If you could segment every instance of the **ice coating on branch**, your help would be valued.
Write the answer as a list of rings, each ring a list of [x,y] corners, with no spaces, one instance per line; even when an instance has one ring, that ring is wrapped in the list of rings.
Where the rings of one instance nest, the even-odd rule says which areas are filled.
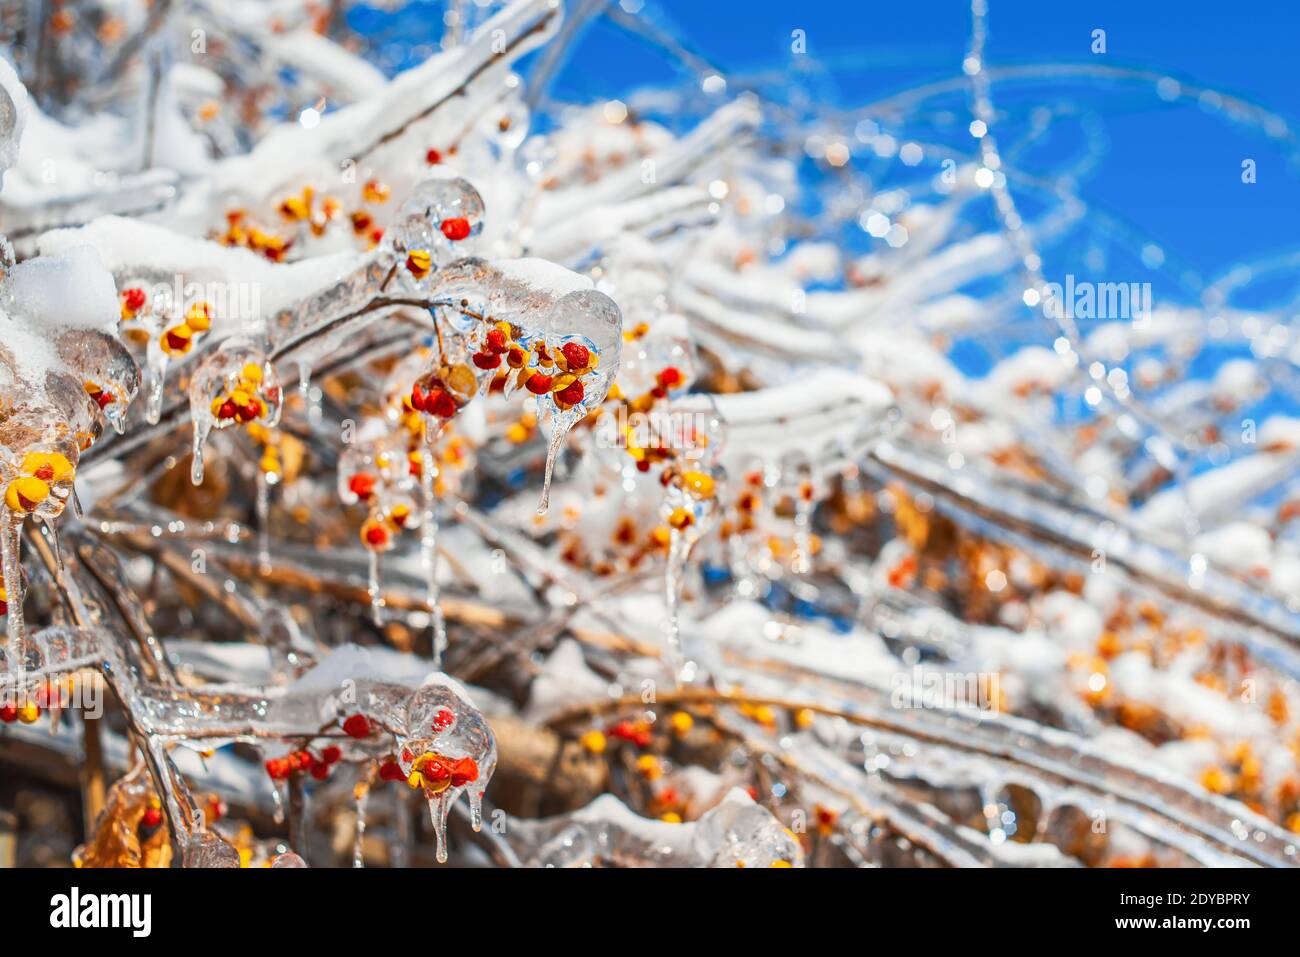
[[[3,184],[3,173],[13,167],[16,162],[29,110],[27,91],[8,61],[0,58],[0,188]]]
[[[93,248],[79,247],[58,256],[37,258],[15,265],[8,244],[0,288],[0,479],[4,500],[0,512],[0,540],[9,644],[14,651],[25,638],[23,607],[24,590],[20,568],[20,536],[26,518],[42,523],[48,531],[56,557],[60,559],[53,522],[75,498],[73,490],[79,456],[97,440],[106,421],[121,429],[125,410],[139,385],[139,369],[119,341],[109,334],[117,313],[113,281]]]
[[[1024,181],[1011,150],[994,166],[933,128],[934,96],[909,90],[886,110],[812,111],[770,89],[732,99],[725,76],[565,109],[509,69],[559,18],[552,4],[525,0],[492,13],[467,3],[439,53],[390,81],[314,24],[300,4],[210,12],[210,67],[164,57],[157,91],[140,88],[141,118],[95,105],[141,83],[113,41],[48,46],[45,59],[88,87],[35,103],[0,205],[18,251],[47,256],[8,269],[0,330],[0,450],[9,631],[0,686],[17,688],[92,666],[117,690],[138,735],[103,729],[113,756],[148,747],[148,774],[186,864],[323,863],[305,821],[329,822],[354,859],[412,862],[411,828],[392,792],[426,799],[439,840],[455,796],[482,800],[499,734],[514,789],[585,810],[482,836],[495,861],[559,864],[813,864],[1294,863],[1294,678],[1300,674],[1295,420],[1250,417],[1281,397],[1299,352],[1285,304],[1237,306],[1238,271],[1207,287],[1204,302],[1067,327],[1029,305],[1042,283],[1022,273],[1085,238],[1109,256],[1111,236],[1062,175],[1030,215],[1005,216]],[[292,852],[239,844],[197,790],[219,782],[236,816],[284,812]],[[72,737],[26,724],[31,711],[0,713],[11,734],[53,756],[79,753]],[[457,687],[419,684],[446,651],[447,668],[502,692],[481,698],[495,732]],[[647,707],[635,692],[673,672],[679,701]],[[82,247],[93,247],[117,284],[100,321],[104,276]],[[183,481],[186,426],[194,441],[198,489]],[[151,372],[144,409],[128,415],[144,363]],[[283,395],[277,378],[297,372],[298,395]],[[1087,828],[1099,809],[1109,822],[1104,839]],[[807,812],[796,841],[780,824]],[[73,523],[79,485],[89,522]]]
[[[473,240],[483,229],[485,210],[483,200],[476,189],[464,178],[435,178],[420,183],[398,211],[396,219],[390,231],[397,254],[407,257],[408,272],[416,282],[425,277],[419,274],[455,258],[463,258],[473,254],[475,244]],[[413,268],[420,255],[430,256],[432,261],[425,270]]]
[[[202,484],[204,477],[204,448],[210,431],[255,424],[263,428],[272,428],[278,423],[284,394],[263,347],[251,339],[236,338],[227,340],[203,358],[193,372],[189,387],[190,409],[193,431],[191,477],[194,485]]]
[[[713,867],[750,867],[803,866],[802,848],[789,830],[781,825],[770,812],[756,804],[750,796],[737,788],[728,793],[721,803],[700,820],[693,840],[695,851]]]
[[[572,814],[536,822],[519,822],[519,842],[535,846],[527,864],[538,868],[652,865],[674,867],[803,867],[805,855],[794,836],[768,811],[739,789],[733,789],[723,800],[702,815],[697,822],[669,823],[641,817],[612,795],[604,795]]]

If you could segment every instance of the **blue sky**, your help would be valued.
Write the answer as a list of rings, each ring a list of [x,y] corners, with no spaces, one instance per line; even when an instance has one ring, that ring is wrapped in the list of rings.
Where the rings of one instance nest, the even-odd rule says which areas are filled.
[[[1181,264],[1210,279],[1236,264],[1297,247],[1300,174],[1289,158],[1295,148],[1185,100],[1165,103],[1148,85],[1089,82],[1057,86],[1042,82],[1005,91],[998,101],[1018,110],[1069,100],[1095,117],[1106,151],[1079,189],[1090,205],[1134,226],[1137,235],[1156,242],[1168,253],[1167,273]],[[1090,0],[1076,3],[1021,0],[990,0],[989,63],[1008,66],[1041,63],[1090,63],[1149,69],[1246,99],[1280,114],[1300,131],[1300,86],[1294,76],[1300,37],[1300,3],[1276,1],[1235,5],[1199,0]],[[684,38],[693,50],[729,73],[790,70],[790,31],[805,30],[809,54],[825,66],[811,86],[818,101],[849,107],[919,84],[956,76],[968,40],[969,8],[963,0],[931,0],[913,3],[740,0],[648,0],[642,14]],[[623,94],[637,86],[665,84],[683,76],[654,49],[614,27],[599,23],[589,31],[553,89],[560,97],[581,100]],[[1077,146],[1066,124],[1061,136],[1031,158],[1046,172],[1059,168]],[[1107,53],[1097,56],[1090,51],[1093,29],[1105,29]],[[1241,161],[1256,160],[1257,183],[1241,183]]]

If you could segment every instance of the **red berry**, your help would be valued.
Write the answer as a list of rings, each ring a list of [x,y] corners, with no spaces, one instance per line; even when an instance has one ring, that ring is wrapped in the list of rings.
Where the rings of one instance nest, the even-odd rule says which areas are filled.
[[[313,779],[318,780],[323,780],[327,778],[329,773],[329,766],[323,761],[313,761],[310,766],[310,773]]]
[[[146,809],[141,819],[141,824],[146,828],[150,829],[155,828],[161,823],[162,819],[161,811],[157,808],[150,807]]]
[[[525,385],[528,391],[537,395],[544,395],[550,392],[553,382],[553,377],[540,373],[535,373],[526,381]]]
[[[370,736],[372,732],[369,720],[363,714],[354,714],[345,720],[342,727],[345,733],[354,738],[362,739]]]
[[[18,710],[16,705],[12,703],[6,703],[0,707],[0,721],[7,723],[13,723],[17,718]]]
[[[436,732],[440,732],[444,731],[454,723],[455,719],[453,712],[446,708],[442,708],[435,714],[432,724],[432,729]]]
[[[437,758],[429,761],[422,767],[421,772],[426,780],[431,783],[438,783],[450,779],[453,775],[453,768],[445,759]]]
[[[555,399],[560,403],[566,406],[572,406],[578,404],[584,399],[585,391],[581,380],[576,380],[565,388],[555,394]]]
[[[351,477],[348,484],[349,490],[361,500],[367,500],[373,495],[376,483],[375,477],[366,473],[358,473]]]
[[[451,769],[451,783],[453,787],[461,787],[476,780],[478,776],[478,770],[476,762],[471,758],[466,757],[455,761]]]
[[[218,417],[223,420],[230,420],[235,418],[238,413],[238,408],[232,400],[227,399],[223,403],[220,408],[218,413]]]
[[[102,390],[93,397],[101,409],[115,401],[115,396],[106,390]]]
[[[460,241],[469,236],[471,229],[469,221],[462,217],[452,217],[442,221],[440,225],[441,232],[449,241]]]
[[[190,341],[184,336],[179,335],[173,332],[167,332],[166,337],[167,343],[170,348],[175,351],[180,351],[185,349]]]
[[[144,306],[146,299],[144,291],[139,288],[131,288],[124,291],[123,300],[128,309],[134,312],[139,310]]]
[[[492,328],[486,333],[485,342],[488,351],[499,355],[506,352],[508,348],[508,344],[504,332],[498,328]]]
[[[367,544],[378,547],[387,543],[389,535],[386,529],[381,524],[375,523],[366,528],[364,533]]]
[[[333,764],[339,761],[341,757],[341,751],[339,747],[331,745],[326,747],[322,751],[322,760],[327,764]]]
[[[590,361],[590,352],[585,346],[575,342],[569,342],[562,346],[561,351],[571,372],[579,372],[586,369]]]
[[[418,383],[412,386],[411,401],[412,407],[418,411],[427,411],[426,405],[427,403],[427,394],[422,391]]]
[[[668,366],[661,370],[658,377],[660,384],[664,387],[669,389],[677,387],[684,381],[682,373],[676,367]]]
[[[456,402],[448,392],[439,388],[431,392],[426,399],[425,410],[430,413],[440,418],[448,419],[453,417],[458,410]]]
[[[492,353],[478,352],[472,355],[472,362],[477,368],[486,370],[490,369],[494,369],[500,366],[502,361],[500,355]]]
[[[430,165],[434,165],[439,164],[442,160],[442,155],[440,151],[435,148],[430,148],[426,153],[426,162]]]
[[[637,470],[644,473],[649,471],[651,466],[650,461],[642,459],[636,462],[636,466]]]
[[[241,421],[246,422],[252,421],[259,417],[261,413],[261,408],[255,401],[251,401],[239,411],[239,417]]]
[[[384,762],[379,769],[379,776],[382,780],[389,781],[401,781],[406,779],[406,775],[403,772],[400,765],[395,761],[390,760]]]

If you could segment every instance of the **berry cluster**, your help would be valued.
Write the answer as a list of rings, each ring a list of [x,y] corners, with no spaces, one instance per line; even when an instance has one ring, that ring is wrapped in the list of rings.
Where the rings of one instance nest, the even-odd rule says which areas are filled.
[[[264,369],[255,362],[248,362],[241,369],[234,387],[212,399],[210,409],[218,428],[236,424],[247,424],[266,418],[268,411],[268,401],[278,402],[278,395],[263,396]]]
[[[23,515],[32,513],[49,499],[56,486],[65,486],[73,481],[75,474],[75,466],[67,457],[59,453],[30,452],[23,456],[19,469],[22,474],[11,480],[6,488],[4,497],[5,503],[11,511]],[[57,506],[60,511],[62,507],[61,500]]]
[[[265,762],[265,768],[271,779],[277,781],[290,779],[294,773],[306,773],[316,780],[325,780],[329,775],[331,767],[341,759],[341,751],[337,746],[331,745],[321,749],[319,756],[306,749],[296,750],[282,757],[270,759]]]

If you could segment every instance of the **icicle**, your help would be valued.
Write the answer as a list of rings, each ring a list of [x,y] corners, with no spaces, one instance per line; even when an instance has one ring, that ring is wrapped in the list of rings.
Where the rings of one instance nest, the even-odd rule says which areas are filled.
[[[383,601],[380,594],[379,571],[379,553],[371,548],[368,552],[368,581],[367,590],[370,600],[370,606],[372,622],[377,626],[382,626],[383,622],[382,611]]]
[[[472,828],[476,833],[480,831],[482,827],[482,803],[484,792],[480,790],[474,790],[469,793],[469,802],[471,817],[471,824]]]
[[[436,858],[439,864],[446,863],[448,858],[446,842],[446,825],[450,804],[446,796],[446,791],[428,799],[431,820],[436,836]]]
[[[669,551],[665,567],[664,582],[667,615],[665,624],[674,680],[679,685],[684,669],[684,661],[680,634],[679,611],[684,568],[689,549],[682,532],[675,528],[671,528]]]
[[[370,790],[367,782],[363,780],[357,782],[354,788],[356,822],[354,835],[353,854],[353,868],[364,868],[364,860],[363,847],[366,828],[366,814]]]
[[[25,636],[23,612],[23,586],[19,559],[22,519],[5,510],[4,528],[0,530],[0,550],[7,607],[8,666],[11,673],[21,673],[25,668],[24,656],[20,649]]]
[[[262,469],[258,468],[256,507],[258,554],[258,565],[261,572],[266,573],[271,570],[269,517],[270,505],[270,484],[267,477],[267,473]]]
[[[303,398],[305,403],[309,403],[311,398],[309,396],[311,384],[312,368],[310,362],[305,359],[299,359],[297,367],[299,392]]]
[[[202,484],[204,480],[204,468],[203,451],[209,431],[209,427],[206,422],[201,422],[196,420],[193,424],[191,475],[192,484],[197,486]]]
[[[410,820],[407,799],[407,788],[392,788],[393,801],[392,813],[393,825],[392,841],[390,847],[390,861],[392,868],[406,868],[409,859],[410,833]]]
[[[285,801],[278,784],[273,784],[271,791],[273,810],[273,820],[275,824],[282,825],[285,820]]]
[[[551,434],[549,438],[544,476],[544,481],[537,513],[544,516],[548,511],[550,490],[554,466],[565,439],[572,425],[572,417],[562,414],[555,414],[551,421]]]
[[[424,426],[425,434],[424,462],[421,471],[421,483],[425,506],[422,531],[422,557],[426,574],[426,598],[430,608],[432,633],[432,654],[434,669],[441,670],[442,655],[447,645],[445,620],[440,602],[440,585],[438,581],[438,563],[437,540],[439,529],[436,495],[437,461],[434,446],[441,429],[434,430],[426,418]]]
[[[56,528],[53,519],[47,518],[40,518],[43,534],[50,546],[55,562],[57,576],[61,581],[64,577],[64,566],[60,543]]]
[[[426,576],[426,599],[430,609],[432,632],[432,656],[434,670],[441,670],[442,655],[447,643],[445,620],[440,603],[440,586],[438,580],[438,556],[437,549],[438,521],[436,512],[435,461],[432,446],[426,443],[424,454],[427,460],[421,469],[421,480],[424,505],[421,534],[422,560]]]
[[[166,356],[155,342],[151,342],[147,356],[145,374],[147,395],[146,420],[150,425],[157,424],[161,417],[167,362]]]

